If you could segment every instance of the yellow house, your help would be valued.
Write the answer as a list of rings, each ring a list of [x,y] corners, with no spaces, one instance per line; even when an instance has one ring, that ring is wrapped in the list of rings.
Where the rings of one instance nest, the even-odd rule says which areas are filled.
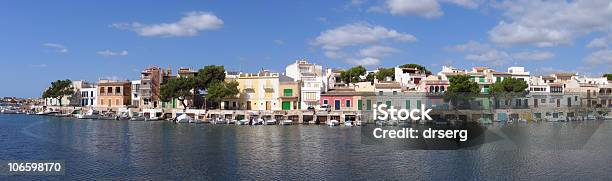
[[[239,83],[238,88],[240,92],[239,99],[240,109],[253,110],[281,110],[281,106],[279,100],[279,78],[282,76],[278,73],[273,73],[266,70],[263,70],[258,73],[241,73],[234,79]]]

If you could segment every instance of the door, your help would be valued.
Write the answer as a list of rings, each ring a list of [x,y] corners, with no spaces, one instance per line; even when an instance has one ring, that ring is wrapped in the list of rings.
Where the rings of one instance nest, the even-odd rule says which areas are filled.
[[[334,109],[336,110],[340,110],[340,105],[341,107],[340,102],[341,104],[340,100],[335,100],[334,103]]]
[[[266,110],[271,110],[271,105],[270,101],[266,101]]]

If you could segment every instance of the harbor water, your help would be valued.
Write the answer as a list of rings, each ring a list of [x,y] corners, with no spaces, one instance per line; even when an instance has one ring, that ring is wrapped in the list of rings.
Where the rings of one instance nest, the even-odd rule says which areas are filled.
[[[193,124],[179,124],[162,121],[148,122],[138,121],[84,120],[46,116],[22,115],[0,115],[0,160],[65,160],[65,175],[55,176],[0,176],[0,180],[15,179],[31,180],[35,179],[70,180],[80,179],[123,180],[285,180],[475,180],[612,180],[612,121],[592,121],[598,127],[586,126],[584,122],[532,123],[521,126],[530,127],[524,131],[547,134],[556,129],[571,129],[577,132],[590,131],[588,140],[563,140],[569,145],[573,141],[585,141],[570,149],[514,149],[513,142],[502,139],[485,143],[476,149],[454,150],[409,150],[395,149],[387,145],[362,144],[360,127],[330,127],[322,125],[258,126]],[[514,125],[501,124],[487,125],[491,133]]]

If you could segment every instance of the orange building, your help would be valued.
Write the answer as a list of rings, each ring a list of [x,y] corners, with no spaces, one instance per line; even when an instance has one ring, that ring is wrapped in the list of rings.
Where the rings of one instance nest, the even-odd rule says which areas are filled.
[[[112,110],[116,110],[119,108],[123,108],[129,106],[131,103],[131,82],[129,81],[100,80],[98,83],[98,92],[97,103],[96,107],[101,108],[106,108]]]

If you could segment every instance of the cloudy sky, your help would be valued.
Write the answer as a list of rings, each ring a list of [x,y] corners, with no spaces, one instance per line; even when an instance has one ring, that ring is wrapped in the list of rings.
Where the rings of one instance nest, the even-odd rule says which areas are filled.
[[[149,1],[106,1],[98,4],[80,1],[50,1],[10,0],[0,2],[0,62],[2,66],[3,87],[0,91],[0,96],[36,97],[54,79],[68,79],[96,81],[101,78],[136,79],[141,69],[149,65],[177,68],[181,66],[197,68],[210,64],[223,64],[227,69],[254,72],[262,68],[280,71],[295,59],[304,58],[331,68],[344,68],[356,65],[363,65],[371,69],[381,66],[388,67],[406,63],[424,64],[435,72],[444,64],[462,68],[481,65],[505,71],[508,66],[517,65],[524,66],[534,74],[545,74],[557,71],[572,71],[593,76],[612,71],[612,5],[610,0],[541,1],[537,0],[499,0],[495,1],[477,0],[362,0],[332,1],[324,0],[264,1],[198,0],[153,2]]]

